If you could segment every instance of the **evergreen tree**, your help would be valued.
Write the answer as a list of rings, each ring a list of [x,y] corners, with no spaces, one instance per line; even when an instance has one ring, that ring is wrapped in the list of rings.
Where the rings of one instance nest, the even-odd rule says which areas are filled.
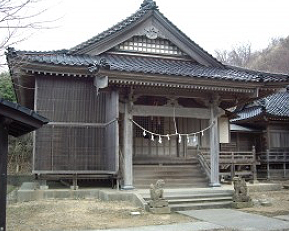
[[[14,102],[16,101],[16,99],[12,85],[11,79],[8,72],[4,72],[0,74],[0,98],[1,98]]]

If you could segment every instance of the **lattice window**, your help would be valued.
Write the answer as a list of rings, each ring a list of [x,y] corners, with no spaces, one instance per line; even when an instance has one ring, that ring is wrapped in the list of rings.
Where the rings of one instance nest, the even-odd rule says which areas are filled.
[[[176,46],[168,40],[159,38],[155,39],[148,39],[147,37],[143,36],[136,36],[125,42],[120,44],[116,47],[115,46],[115,50],[120,51],[140,52],[143,53],[159,54],[170,55],[185,56],[186,54],[184,53]]]

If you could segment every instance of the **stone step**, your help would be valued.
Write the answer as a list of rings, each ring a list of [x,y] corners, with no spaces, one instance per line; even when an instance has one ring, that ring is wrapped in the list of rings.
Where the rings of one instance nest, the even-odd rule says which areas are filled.
[[[205,198],[210,198],[215,199],[213,198],[221,197],[232,198],[233,192],[232,190],[217,190],[209,188],[208,189],[198,190],[197,191],[191,190],[177,190],[174,192],[173,192],[170,190],[165,190],[164,193],[165,199],[170,200],[177,199],[181,199],[181,200],[194,198],[198,199]],[[139,193],[145,200],[149,200],[150,199],[150,195],[149,191],[144,191]]]
[[[170,202],[168,203],[172,205],[175,204],[187,204],[198,203],[203,202],[201,203],[208,202],[216,202],[227,201],[231,202],[232,200],[232,196],[229,196],[225,197],[211,197],[193,198],[187,198],[171,199],[165,198]]]
[[[196,165],[134,165],[133,168],[137,170],[146,170],[148,171],[153,169],[154,170],[165,170],[169,169],[173,171],[184,170],[186,170],[199,169],[200,165],[198,164]]]
[[[150,171],[152,172],[137,171],[133,171],[134,175],[134,177],[149,176],[165,176],[169,177],[174,176],[187,176],[193,178],[200,176],[204,176],[204,174],[198,171],[168,171],[158,172]]]
[[[189,178],[149,178],[151,179],[146,178],[142,178],[134,179],[134,182],[137,183],[156,183],[157,180],[161,179],[165,181],[165,184],[174,183],[192,183],[203,182],[207,182],[206,180],[200,177],[198,178],[193,178],[195,179]]]
[[[225,208],[231,208],[232,206],[232,201],[223,201],[221,202],[214,202],[196,203],[178,204],[174,204],[170,205],[169,203],[169,207],[171,208],[171,211],[180,211],[191,210],[208,209]]]
[[[208,183],[206,182],[203,183],[199,182],[197,183],[183,183],[185,184],[179,183],[170,183],[165,185],[164,188],[167,189],[171,188],[174,189],[182,187],[184,188],[187,187],[193,188],[208,187]],[[147,184],[142,184],[134,183],[134,187],[137,189],[149,189],[151,183]]]
[[[167,200],[172,211],[180,211],[196,209],[221,208],[231,208],[232,204],[233,190],[218,188],[199,188],[195,189],[191,188],[179,188],[175,189],[164,189],[164,196],[165,200]],[[146,203],[150,200],[150,194],[149,190],[143,190],[138,193],[143,197],[143,198]]]
[[[157,157],[148,156],[145,156],[141,157],[134,157],[133,161],[134,165],[142,165],[159,164],[163,164],[172,165],[181,164],[185,165],[198,164],[199,162],[197,158],[190,158],[172,157],[161,156]]]

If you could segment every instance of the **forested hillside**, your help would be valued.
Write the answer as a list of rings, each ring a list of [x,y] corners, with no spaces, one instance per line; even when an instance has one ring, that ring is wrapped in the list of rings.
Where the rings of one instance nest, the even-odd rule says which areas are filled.
[[[251,69],[263,71],[267,72],[278,73],[289,74],[289,36],[286,38],[272,39],[268,47],[263,50],[253,52],[250,44],[246,44],[236,47],[229,51],[216,51],[216,58],[220,61],[226,64],[231,65],[243,67]]]

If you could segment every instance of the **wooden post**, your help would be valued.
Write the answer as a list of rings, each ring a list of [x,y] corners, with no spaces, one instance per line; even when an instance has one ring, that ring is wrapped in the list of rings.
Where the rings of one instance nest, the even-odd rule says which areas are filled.
[[[234,158],[234,154],[232,151],[231,156],[231,162],[232,160],[231,169],[231,183],[233,183],[233,179],[235,176],[235,169]]]
[[[284,160],[283,167],[283,177],[286,178],[286,174],[287,176],[286,171],[286,155],[284,150],[283,153],[283,162]]]
[[[211,173],[210,186],[213,187],[219,187],[221,186],[219,180],[219,138],[218,119],[217,114],[218,108],[215,102],[211,104],[211,112],[210,123],[214,123],[210,130],[210,149],[211,169]]]
[[[5,231],[6,229],[6,212],[7,184],[7,171],[8,141],[8,133],[6,128],[3,123],[2,124],[0,120],[0,231]]]
[[[253,183],[258,183],[257,179],[257,175],[256,160],[256,151],[255,146],[252,146],[253,163],[252,167]]]
[[[121,189],[128,190],[134,189],[133,184],[133,159],[132,161],[133,155],[133,129],[131,108],[131,101],[127,100],[124,105],[124,109],[123,130],[123,146],[124,154],[123,152],[124,157],[123,162],[123,170],[124,184]]]
[[[270,166],[269,157],[270,159],[269,153],[269,149],[266,149],[266,155],[267,159],[266,157],[267,161],[267,179],[270,179]]]

